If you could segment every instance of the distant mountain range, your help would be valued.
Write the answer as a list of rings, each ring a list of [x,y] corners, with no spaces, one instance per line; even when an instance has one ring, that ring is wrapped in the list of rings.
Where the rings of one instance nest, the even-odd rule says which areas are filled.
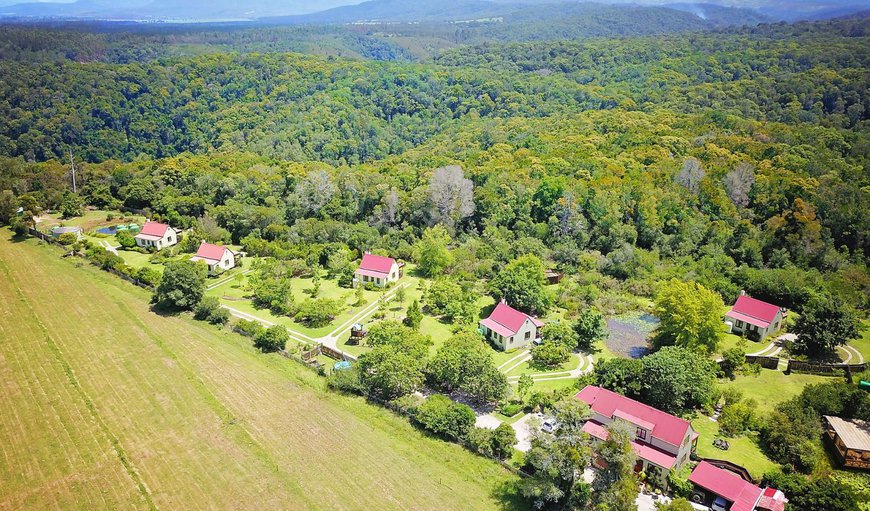
[[[209,0],[80,0],[68,3],[46,1],[3,5],[13,0],[0,0],[0,15],[4,17],[173,21],[258,20],[279,23],[308,24],[337,24],[367,22],[424,22],[467,21],[510,16],[534,8],[553,12],[556,0],[373,0],[353,5],[354,0]],[[743,25],[775,20],[818,19],[850,14],[866,8],[857,0],[822,0],[811,2],[796,0],[720,0],[715,3],[669,3],[665,0],[603,0],[602,3],[634,8],[668,8],[686,12],[715,25]],[[564,1],[560,5],[569,11],[591,12],[588,4]]]

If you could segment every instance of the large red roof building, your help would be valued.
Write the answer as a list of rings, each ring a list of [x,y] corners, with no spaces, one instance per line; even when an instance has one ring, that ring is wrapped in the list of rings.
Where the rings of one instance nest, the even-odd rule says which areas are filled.
[[[589,405],[593,415],[582,429],[597,441],[606,440],[608,435],[606,426],[616,420],[622,420],[629,423],[635,427],[635,438],[631,444],[639,457],[637,471],[644,470],[649,478],[664,485],[669,470],[678,469],[688,462],[691,453],[696,446],[697,435],[688,421],[600,387],[589,385],[576,394],[575,398]]]

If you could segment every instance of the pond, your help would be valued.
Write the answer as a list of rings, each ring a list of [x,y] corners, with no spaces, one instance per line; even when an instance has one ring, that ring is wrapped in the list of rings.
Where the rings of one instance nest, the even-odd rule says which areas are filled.
[[[121,224],[123,225],[115,225],[101,228],[96,231],[101,234],[112,235],[116,235],[120,231],[125,231],[136,232],[141,228],[136,224],[131,224],[127,225]]]
[[[610,333],[604,344],[614,353],[631,358],[639,358],[650,351],[649,338],[652,331],[659,325],[659,320],[655,316],[645,313],[629,313],[607,319],[607,323]]]

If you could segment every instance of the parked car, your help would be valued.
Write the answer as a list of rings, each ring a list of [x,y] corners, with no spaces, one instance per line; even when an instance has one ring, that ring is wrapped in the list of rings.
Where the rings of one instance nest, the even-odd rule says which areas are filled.
[[[553,433],[558,430],[559,426],[558,422],[553,418],[548,418],[543,421],[541,426],[541,430],[547,433]]]
[[[713,502],[710,509],[713,511],[726,511],[728,505],[728,501],[721,497],[717,496]]]

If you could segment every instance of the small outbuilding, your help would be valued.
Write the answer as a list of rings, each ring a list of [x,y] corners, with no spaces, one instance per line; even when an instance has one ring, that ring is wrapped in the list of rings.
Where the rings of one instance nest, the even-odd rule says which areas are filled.
[[[354,274],[354,286],[371,284],[377,287],[385,287],[389,284],[398,281],[402,275],[402,268],[403,264],[398,262],[394,258],[376,255],[366,252],[363,256],[359,267]]]
[[[213,275],[230,269],[235,267],[235,253],[226,247],[207,243],[203,241],[194,256],[189,259],[192,261],[202,261],[208,266],[209,274]]]
[[[727,321],[732,324],[732,332],[739,334],[745,334],[754,340],[762,340],[770,334],[780,330],[783,324],[784,310],[778,306],[751,297],[742,292],[732,307],[725,315]]]
[[[832,447],[836,457],[843,467],[870,470],[870,422],[858,419],[846,419],[834,416],[825,416],[826,426],[826,438]]]
[[[484,319],[479,322],[480,333],[488,340],[500,349],[507,350],[522,347],[540,338],[540,329],[544,326],[542,322],[533,316],[526,314],[511,307],[502,299],[496,306],[488,318]]]
[[[139,233],[134,236],[137,246],[145,248],[154,248],[159,251],[160,250],[177,244],[178,240],[177,231],[168,225],[157,222],[147,221]]]

